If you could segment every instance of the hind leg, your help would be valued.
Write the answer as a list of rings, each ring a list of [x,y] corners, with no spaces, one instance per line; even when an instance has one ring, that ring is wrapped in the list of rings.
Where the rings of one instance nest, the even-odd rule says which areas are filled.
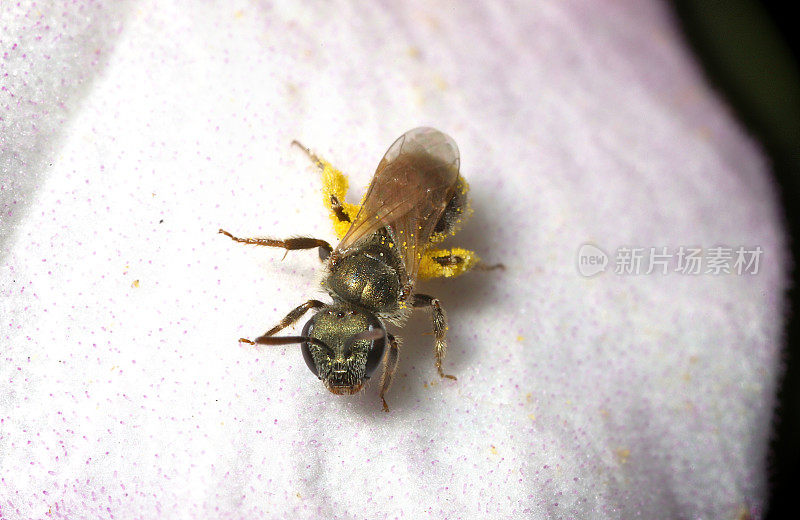
[[[459,178],[454,195],[450,200],[445,208],[444,212],[435,226],[431,240],[435,243],[440,241],[456,232],[463,221],[471,212],[469,205],[468,196],[469,186],[463,178]]]
[[[504,269],[503,264],[488,264],[484,262],[472,251],[456,247],[451,249],[430,249],[423,253],[418,270],[418,275],[420,279],[442,278],[449,278],[459,276],[464,273],[473,269],[482,270],[487,270]]]
[[[300,148],[321,171],[322,175],[322,187],[323,201],[330,214],[334,229],[338,238],[342,238],[349,228],[351,222],[358,212],[360,206],[347,203],[345,199],[349,184],[347,177],[325,160],[316,155],[296,140],[291,143]]]

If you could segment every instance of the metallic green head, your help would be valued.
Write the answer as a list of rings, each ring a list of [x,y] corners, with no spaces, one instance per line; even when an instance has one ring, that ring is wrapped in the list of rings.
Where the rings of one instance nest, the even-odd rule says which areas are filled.
[[[356,394],[379,366],[386,346],[386,332],[382,322],[373,314],[347,305],[339,304],[324,307],[305,324],[301,335],[309,340],[301,343],[302,353],[308,367],[325,385],[328,390],[335,394]]]

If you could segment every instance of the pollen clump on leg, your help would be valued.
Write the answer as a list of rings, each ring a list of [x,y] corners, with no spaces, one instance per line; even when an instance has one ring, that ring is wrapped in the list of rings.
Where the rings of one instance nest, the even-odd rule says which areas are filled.
[[[349,182],[346,176],[340,171],[323,159],[319,159],[322,169],[322,184],[323,204],[330,210],[329,215],[331,219],[336,236],[340,239],[347,233],[351,223],[355,218],[360,208],[360,206],[344,202],[349,185]],[[338,200],[342,210],[349,219],[349,221],[342,221],[331,206],[332,200]]]

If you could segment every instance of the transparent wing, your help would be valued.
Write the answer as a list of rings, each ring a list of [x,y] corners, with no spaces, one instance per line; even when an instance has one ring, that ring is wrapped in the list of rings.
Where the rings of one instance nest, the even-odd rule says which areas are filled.
[[[454,192],[457,185],[460,159],[457,146],[450,136],[431,128],[416,128],[405,133],[392,144],[379,164],[358,214],[336,249],[344,254],[380,228],[386,228],[400,252],[410,281],[415,281],[421,257],[435,226]]]

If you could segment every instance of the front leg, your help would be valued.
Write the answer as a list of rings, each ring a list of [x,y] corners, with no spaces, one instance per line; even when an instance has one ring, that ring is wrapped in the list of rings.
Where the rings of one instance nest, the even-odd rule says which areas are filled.
[[[254,341],[240,337],[239,341],[245,343],[253,345],[256,344],[270,344],[266,339],[283,329],[293,324],[309,310],[323,307],[325,304],[320,301],[312,299],[297,307],[290,312],[276,325]]]
[[[429,295],[417,293],[413,295],[412,302],[412,306],[416,308],[425,307],[430,307],[432,316],[433,332],[435,339],[435,350],[436,366],[438,373],[442,378],[457,379],[454,375],[445,374],[442,368],[442,363],[445,356],[447,347],[445,338],[447,329],[446,318],[445,314],[440,304],[439,300]]]
[[[385,399],[385,395],[391,384],[399,359],[399,342],[392,334],[386,334],[390,344],[389,351],[384,359],[383,376],[382,374],[380,395],[383,405],[383,410],[388,413],[389,409]]]

